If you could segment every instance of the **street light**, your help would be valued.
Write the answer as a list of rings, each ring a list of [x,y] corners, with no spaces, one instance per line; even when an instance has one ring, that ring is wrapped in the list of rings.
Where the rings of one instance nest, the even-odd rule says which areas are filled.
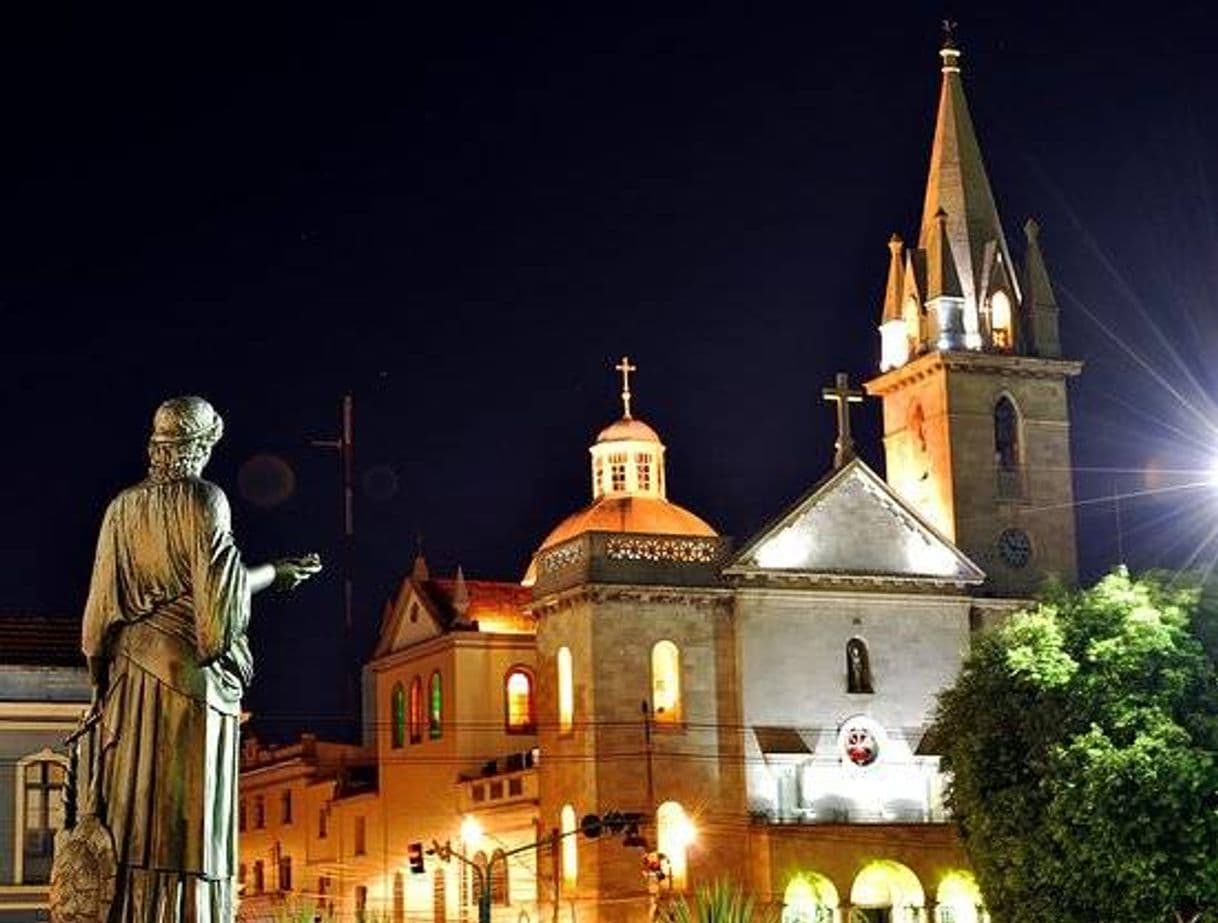
[[[460,827],[460,837],[469,850],[477,851],[482,843],[484,834],[482,827],[478,820],[472,816],[466,816],[463,820]]]

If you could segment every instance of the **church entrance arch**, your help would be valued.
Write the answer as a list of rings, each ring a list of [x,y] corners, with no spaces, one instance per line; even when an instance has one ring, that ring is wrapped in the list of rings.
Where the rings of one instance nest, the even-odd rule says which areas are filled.
[[[964,870],[951,871],[941,880],[936,893],[937,910],[935,923],[984,923],[989,918],[984,909],[981,892],[972,873]]]
[[[850,901],[854,908],[850,923],[916,923],[923,918],[922,909],[925,904],[925,896],[918,878],[906,865],[890,860],[878,860],[868,864],[858,873],[851,888]]]
[[[792,878],[784,891],[783,902],[782,923],[836,923],[839,900],[838,891],[828,878],[815,872],[804,872]]]

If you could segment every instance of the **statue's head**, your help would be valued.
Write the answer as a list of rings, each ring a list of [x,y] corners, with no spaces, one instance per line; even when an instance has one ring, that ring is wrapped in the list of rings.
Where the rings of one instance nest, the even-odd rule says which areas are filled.
[[[223,434],[223,420],[205,399],[195,396],[185,396],[170,399],[162,403],[154,413],[153,430],[149,441],[150,475],[154,480],[166,480],[199,475],[209,458],[212,449]]]

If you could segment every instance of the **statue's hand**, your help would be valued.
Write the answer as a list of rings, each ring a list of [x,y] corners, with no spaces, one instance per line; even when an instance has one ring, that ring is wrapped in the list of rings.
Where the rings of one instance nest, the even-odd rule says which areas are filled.
[[[273,588],[280,591],[290,591],[322,570],[322,565],[318,554],[313,553],[301,557],[285,558],[273,562],[275,577],[273,584]]]

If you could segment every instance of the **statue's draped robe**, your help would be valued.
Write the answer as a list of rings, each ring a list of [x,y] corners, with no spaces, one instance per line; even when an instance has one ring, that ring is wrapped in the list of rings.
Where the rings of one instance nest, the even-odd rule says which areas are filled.
[[[102,714],[98,814],[114,836],[120,871],[110,923],[232,923],[236,859],[235,818],[240,700],[253,668],[246,638],[250,596],[247,575],[232,537],[228,504],[220,489],[202,479],[187,477],[161,482],[150,480],[123,491],[108,507],[101,530],[83,628],[84,654],[109,663],[109,681]]]

